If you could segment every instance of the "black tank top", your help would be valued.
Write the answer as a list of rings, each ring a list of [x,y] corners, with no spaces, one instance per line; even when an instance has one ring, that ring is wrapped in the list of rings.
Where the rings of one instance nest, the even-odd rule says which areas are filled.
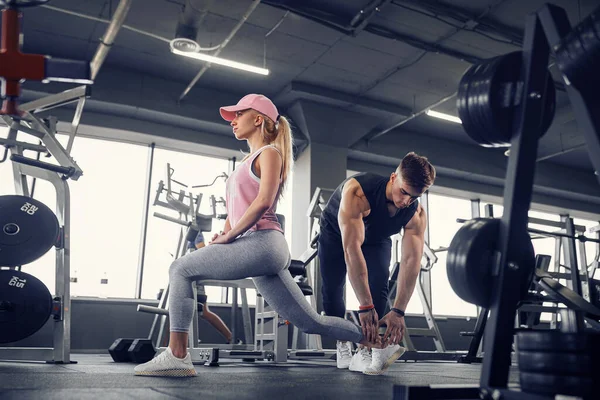
[[[365,239],[364,244],[377,243],[389,240],[390,236],[399,233],[402,228],[409,222],[415,213],[418,207],[418,201],[413,202],[409,207],[400,210],[393,216],[389,216],[388,205],[385,192],[387,183],[390,178],[371,173],[359,173],[344,180],[336,189],[330,198],[321,215],[321,229],[327,229],[331,232],[341,235],[338,220],[338,214],[343,186],[350,179],[355,178],[360,185],[370,205],[370,212],[368,216],[363,219],[365,227]]]

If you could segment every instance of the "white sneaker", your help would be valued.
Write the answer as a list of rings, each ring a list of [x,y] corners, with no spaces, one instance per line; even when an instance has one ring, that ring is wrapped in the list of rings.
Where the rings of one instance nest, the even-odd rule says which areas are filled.
[[[364,370],[364,374],[371,375],[380,375],[384,373],[397,359],[401,357],[406,350],[405,348],[398,345],[390,345],[383,349],[372,349],[372,362],[370,366]]]
[[[352,358],[349,366],[349,370],[354,371],[361,372],[365,372],[366,368],[370,366],[372,362],[372,352],[366,347],[361,347],[355,354]]]
[[[348,341],[346,342],[342,342],[338,341],[336,348],[336,353],[337,369],[347,369],[350,365],[352,358],[352,343]]]
[[[188,353],[185,358],[181,359],[174,356],[170,348],[167,348],[166,350],[148,362],[134,367],[135,375],[150,376],[179,377],[187,377],[196,376],[197,373],[191,361],[191,355]]]

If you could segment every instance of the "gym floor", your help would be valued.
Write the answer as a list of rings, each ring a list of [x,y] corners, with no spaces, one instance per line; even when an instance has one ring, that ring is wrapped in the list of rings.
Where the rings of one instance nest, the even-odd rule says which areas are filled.
[[[478,384],[481,365],[477,364],[470,365],[451,362],[397,362],[382,376],[370,376],[346,370],[336,370],[334,361],[295,361],[277,365],[269,363],[246,363],[233,360],[222,360],[220,367],[208,367],[197,365],[198,376],[194,378],[165,378],[139,377],[133,375],[133,364],[114,363],[109,355],[73,354],[72,358],[78,364],[64,365],[52,365],[34,362],[0,362],[0,399],[14,400],[37,399],[51,400],[86,399],[199,399],[299,399],[392,399],[394,384],[418,385],[441,384]],[[519,380],[516,370],[511,370],[510,382],[515,383]]]

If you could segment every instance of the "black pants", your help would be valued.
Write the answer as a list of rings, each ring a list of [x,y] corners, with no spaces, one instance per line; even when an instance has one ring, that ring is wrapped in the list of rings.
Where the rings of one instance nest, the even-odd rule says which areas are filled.
[[[321,226],[321,231],[318,243],[318,253],[322,282],[323,307],[326,314],[330,316],[344,317],[346,309],[344,301],[344,289],[347,271],[343,250],[341,236],[325,226]],[[367,266],[369,286],[374,305],[380,319],[385,314],[388,298],[388,291],[389,269],[391,258],[391,239],[387,241],[363,245],[362,250]]]

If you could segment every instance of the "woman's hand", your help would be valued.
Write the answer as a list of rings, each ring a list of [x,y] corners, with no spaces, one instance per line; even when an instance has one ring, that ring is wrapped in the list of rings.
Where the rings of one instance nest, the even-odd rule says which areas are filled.
[[[214,235],[210,243],[208,244],[225,244],[233,242],[235,239],[235,237],[233,237],[228,233],[230,232],[226,233],[221,232],[219,233]]]

